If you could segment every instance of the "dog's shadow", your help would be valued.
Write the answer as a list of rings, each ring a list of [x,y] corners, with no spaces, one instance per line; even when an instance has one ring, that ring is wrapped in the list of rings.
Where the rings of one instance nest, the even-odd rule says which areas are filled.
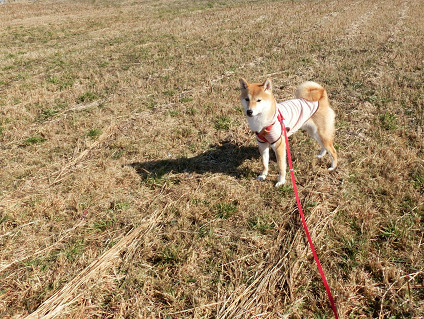
[[[233,143],[225,142],[218,145],[212,145],[210,150],[191,158],[182,157],[177,159],[159,160],[133,163],[128,165],[135,169],[142,179],[150,177],[160,178],[169,173],[196,173],[200,174],[211,173],[221,173],[237,177],[248,175],[250,172],[239,168],[244,161],[250,159],[256,159],[260,156],[257,147],[247,146],[240,146]]]

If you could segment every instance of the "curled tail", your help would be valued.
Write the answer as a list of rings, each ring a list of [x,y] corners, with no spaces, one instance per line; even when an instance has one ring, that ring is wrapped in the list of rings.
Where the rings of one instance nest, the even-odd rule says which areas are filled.
[[[320,101],[324,102],[324,101],[328,103],[328,98],[326,90],[320,85],[318,83],[311,81],[307,81],[298,86],[297,90],[296,91],[296,98],[302,98],[309,101]]]

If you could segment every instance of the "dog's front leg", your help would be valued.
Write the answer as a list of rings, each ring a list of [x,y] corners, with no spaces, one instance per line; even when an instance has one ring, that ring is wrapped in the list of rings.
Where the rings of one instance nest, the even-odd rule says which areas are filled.
[[[279,176],[278,181],[275,185],[275,187],[277,187],[281,186],[285,183],[286,179],[286,147],[285,143],[281,137],[277,142],[271,145],[276,155],[279,172]]]
[[[262,172],[257,178],[257,180],[261,180],[261,181],[265,180],[268,174],[269,156],[269,143],[264,143],[258,142],[258,147],[261,155],[263,167],[263,171]]]

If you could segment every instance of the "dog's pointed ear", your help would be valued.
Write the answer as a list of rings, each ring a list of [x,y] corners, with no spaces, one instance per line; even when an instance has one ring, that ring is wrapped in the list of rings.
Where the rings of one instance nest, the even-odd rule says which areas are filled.
[[[263,84],[264,88],[264,91],[267,92],[271,92],[272,90],[272,83],[271,79],[267,78]]]
[[[244,78],[240,78],[240,87],[242,90],[246,90],[249,85],[249,84]]]

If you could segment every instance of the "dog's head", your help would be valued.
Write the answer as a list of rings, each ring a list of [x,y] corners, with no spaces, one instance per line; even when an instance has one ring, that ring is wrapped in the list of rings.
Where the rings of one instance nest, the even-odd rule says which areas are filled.
[[[270,109],[270,108],[274,102],[274,98],[272,92],[272,83],[270,79],[266,79],[264,83],[248,83],[244,78],[240,79],[241,94],[240,98],[241,102],[244,107],[245,113],[248,117],[253,117],[262,113]]]

